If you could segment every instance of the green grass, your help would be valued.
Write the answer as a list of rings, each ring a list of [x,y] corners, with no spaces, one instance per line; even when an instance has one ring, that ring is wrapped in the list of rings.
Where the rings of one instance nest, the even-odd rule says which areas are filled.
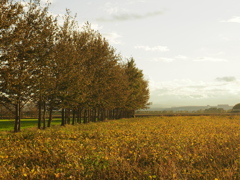
[[[0,131],[13,131],[14,127],[14,120],[12,119],[8,120],[5,119],[1,120],[0,121]],[[21,129],[23,129],[33,127],[37,127],[38,120],[36,119],[21,119]],[[61,122],[60,118],[55,118],[57,119],[53,119],[51,125],[58,125],[59,123],[59,126]],[[46,124],[47,126],[47,122],[46,120]]]

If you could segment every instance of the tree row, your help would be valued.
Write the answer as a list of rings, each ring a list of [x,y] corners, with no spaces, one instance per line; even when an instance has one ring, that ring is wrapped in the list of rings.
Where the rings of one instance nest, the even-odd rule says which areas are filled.
[[[15,119],[14,132],[20,131],[20,118],[21,112],[24,106],[29,103],[35,103],[38,108],[38,128],[44,128],[51,125],[52,113],[55,110],[61,110],[62,114],[62,118],[61,125],[80,123],[86,123],[90,121],[101,121],[107,119],[115,119],[134,116],[134,111],[146,107],[149,97],[148,83],[143,76],[142,70],[138,69],[133,58],[124,60],[100,33],[92,29],[89,23],[80,28],[75,20],[67,10],[62,26],[57,19],[49,13],[49,5],[43,6],[37,1],[26,3],[13,2],[9,0],[1,0],[0,5],[0,101],[9,111],[15,114]],[[45,122],[48,116],[48,124]]]

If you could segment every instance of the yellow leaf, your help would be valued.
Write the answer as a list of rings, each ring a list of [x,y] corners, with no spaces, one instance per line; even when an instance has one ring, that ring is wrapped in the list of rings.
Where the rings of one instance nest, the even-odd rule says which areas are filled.
[[[58,173],[54,175],[56,176],[54,177],[59,178],[60,177],[60,173]]]

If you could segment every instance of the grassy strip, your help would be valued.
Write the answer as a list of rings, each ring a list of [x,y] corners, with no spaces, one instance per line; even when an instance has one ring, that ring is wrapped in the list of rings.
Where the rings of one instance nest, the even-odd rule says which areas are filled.
[[[2,119],[4,120],[0,120],[0,131],[13,131],[14,127],[14,120],[10,120]],[[32,127],[37,127],[38,120],[36,119],[21,119],[21,129],[24,129]],[[57,125],[58,123],[60,126],[61,120],[58,118],[54,119],[53,119],[51,124],[53,125]],[[47,124],[47,121],[46,122]]]
[[[63,127],[57,126],[43,130],[33,130],[29,129],[19,133],[8,133],[0,134],[0,179],[89,179],[191,179],[214,179],[240,179],[240,117],[219,117],[161,117],[126,119],[115,121],[102,122]]]

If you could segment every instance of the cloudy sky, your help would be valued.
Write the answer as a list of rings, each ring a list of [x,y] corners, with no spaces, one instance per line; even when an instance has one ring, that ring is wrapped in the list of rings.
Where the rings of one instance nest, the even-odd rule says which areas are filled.
[[[240,102],[240,9],[240,0],[204,0],[200,1],[192,0],[92,0],[85,1],[81,0],[52,0],[51,11],[55,14],[64,14],[67,7],[73,14],[77,13],[77,21],[81,24],[87,21],[91,23],[93,28],[99,30],[101,34],[107,38],[112,46],[114,46],[123,57],[134,57],[138,68],[142,69],[146,77],[149,81],[151,96],[150,100],[154,106],[165,107],[195,105],[209,105],[226,104],[233,105]]]

